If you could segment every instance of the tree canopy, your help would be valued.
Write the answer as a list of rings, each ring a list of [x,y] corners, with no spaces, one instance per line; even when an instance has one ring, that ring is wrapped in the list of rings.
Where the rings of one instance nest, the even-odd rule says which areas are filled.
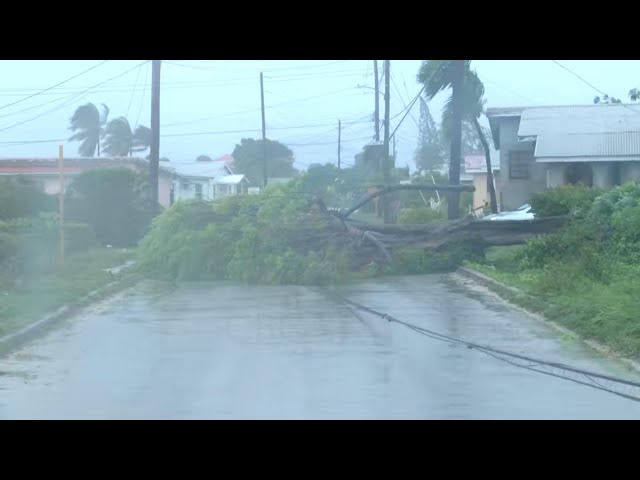
[[[232,154],[234,161],[234,172],[245,174],[249,180],[253,185],[263,185],[263,141],[249,138],[241,139],[240,144],[237,144]],[[267,174],[268,178],[281,177],[287,178],[296,176],[299,172],[293,166],[294,157],[292,151],[285,145],[277,141],[266,139],[266,154]]]

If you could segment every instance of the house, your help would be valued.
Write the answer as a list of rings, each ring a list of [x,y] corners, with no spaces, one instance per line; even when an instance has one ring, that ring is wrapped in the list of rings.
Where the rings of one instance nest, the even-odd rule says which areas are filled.
[[[531,195],[545,189],[568,184],[580,184],[606,188],[632,181],[640,181],[640,106],[632,104],[594,104],[587,105],[498,108],[489,108],[486,113],[488,118],[495,147],[499,151],[500,189],[499,202],[503,210],[515,209],[528,202]]]
[[[60,192],[59,159],[54,157],[38,158],[0,158],[0,176],[20,176],[25,177],[41,187],[44,192],[51,195],[56,195]],[[97,168],[107,168],[120,167],[129,168],[144,173],[148,173],[149,165],[147,160],[135,157],[78,157],[74,158],[64,158],[63,167],[65,190],[69,186],[75,177],[85,171]],[[158,188],[159,204],[166,208],[170,206],[170,194],[172,179],[172,175],[161,167],[159,173],[159,183]]]
[[[162,165],[161,168],[172,175],[171,195],[171,204],[179,200],[187,200],[198,199],[211,200],[225,196],[245,194],[248,192],[249,182],[245,175],[233,173],[227,163],[213,160],[214,161],[181,163],[177,162],[167,165]]]
[[[471,176],[475,190],[473,194],[473,210],[478,210],[486,205],[490,204],[490,199],[488,183],[488,176],[486,166],[486,156],[482,154],[480,155],[468,155],[464,157],[464,170],[466,174]],[[498,200],[500,197],[500,175],[499,156],[496,151],[490,151],[494,181],[494,186]]]

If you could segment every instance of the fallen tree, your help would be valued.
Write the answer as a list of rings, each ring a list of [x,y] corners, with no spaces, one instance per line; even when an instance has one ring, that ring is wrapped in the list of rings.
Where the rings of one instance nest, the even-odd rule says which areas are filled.
[[[138,248],[139,266],[155,275],[186,279],[226,279],[257,283],[297,283],[310,284],[337,282],[355,272],[366,274],[384,271],[403,272],[404,265],[419,264],[420,268],[406,267],[418,272],[441,271],[452,268],[466,255],[481,255],[486,246],[523,243],[531,236],[555,231],[566,221],[564,217],[521,222],[507,221],[495,222],[472,219],[416,225],[391,225],[371,224],[351,218],[352,213],[376,197],[401,190],[469,191],[473,186],[410,185],[395,186],[369,195],[349,209],[342,212],[328,209],[320,197],[313,197],[303,192],[294,184],[269,188],[263,195],[230,197],[216,202],[179,202],[161,215]],[[415,261],[406,259],[415,254]]]

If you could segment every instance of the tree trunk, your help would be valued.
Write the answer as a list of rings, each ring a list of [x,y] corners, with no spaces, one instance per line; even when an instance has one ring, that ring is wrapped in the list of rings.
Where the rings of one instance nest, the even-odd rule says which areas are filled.
[[[489,146],[484,134],[478,121],[477,118],[473,118],[473,122],[485,152],[487,175],[487,186],[490,197],[491,211],[493,214],[498,213],[498,208],[492,166],[491,162]]]
[[[463,101],[462,94],[465,70],[465,60],[453,60],[453,69],[452,96],[453,105],[452,126],[449,172],[449,185],[459,185],[460,179],[461,150]],[[448,219],[453,220],[459,218],[459,192],[450,192],[448,196]]]

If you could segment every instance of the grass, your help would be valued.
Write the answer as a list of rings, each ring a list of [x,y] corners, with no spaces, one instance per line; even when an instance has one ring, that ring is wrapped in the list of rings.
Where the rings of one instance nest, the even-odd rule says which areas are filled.
[[[637,313],[637,306],[640,302],[640,266],[613,261],[608,267],[608,281],[596,280],[585,275],[570,262],[545,265],[545,269],[522,269],[513,263],[513,255],[519,248],[503,247],[494,247],[486,256],[485,263],[466,262],[465,265],[507,285],[520,289],[525,295],[507,295],[507,299],[532,311],[542,313],[546,318],[568,328],[583,338],[595,340],[623,355],[637,358],[640,354],[640,320]]]
[[[8,334],[37,320],[46,314],[54,311],[64,305],[78,305],[87,294],[114,281],[113,277],[106,269],[123,263],[132,256],[130,251],[104,248],[68,256],[64,267],[61,271],[33,276],[26,279],[20,287],[12,292],[0,292],[0,336]]]

